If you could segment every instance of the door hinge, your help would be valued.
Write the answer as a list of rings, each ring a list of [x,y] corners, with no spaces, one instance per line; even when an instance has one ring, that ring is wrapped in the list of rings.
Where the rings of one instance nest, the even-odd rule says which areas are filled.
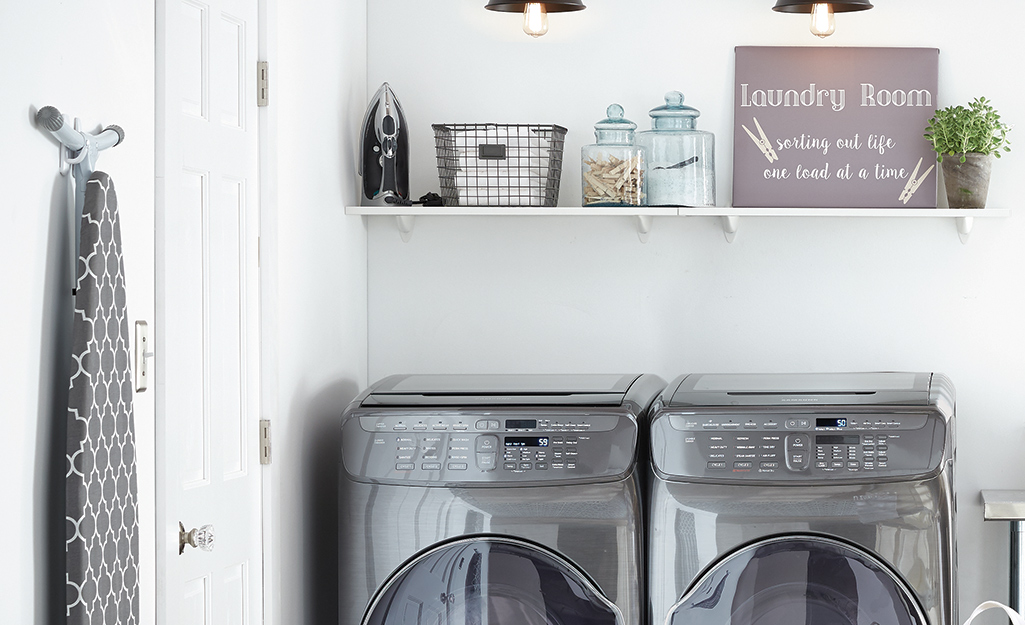
[[[270,420],[265,419],[259,421],[260,435],[260,465],[269,465],[271,461],[271,443]]]
[[[268,78],[268,61],[259,61],[257,72],[257,103],[258,107],[264,107],[268,106],[269,99]]]

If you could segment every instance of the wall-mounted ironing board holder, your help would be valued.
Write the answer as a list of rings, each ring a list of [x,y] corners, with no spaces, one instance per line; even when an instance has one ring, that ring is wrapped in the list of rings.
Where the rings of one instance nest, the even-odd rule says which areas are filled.
[[[75,118],[73,128],[67,124],[59,110],[51,106],[45,106],[37,112],[35,119],[37,126],[50,132],[59,141],[59,171],[62,176],[72,175],[69,180],[74,190],[74,211],[69,211],[72,222],[69,232],[73,232],[72,255],[72,292],[77,286],[77,263],[79,255],[81,220],[84,206],[86,185],[90,177],[95,171],[99,152],[119,144],[124,140],[124,131],[118,126],[112,124],[96,135],[80,130],[80,119]]]

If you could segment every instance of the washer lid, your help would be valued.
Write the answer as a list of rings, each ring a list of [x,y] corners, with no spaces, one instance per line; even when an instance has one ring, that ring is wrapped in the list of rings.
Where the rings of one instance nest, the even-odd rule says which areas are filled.
[[[706,571],[670,611],[665,620],[667,625],[929,625],[918,601],[906,583],[885,563],[860,547],[824,536],[797,535],[772,537],[748,545],[730,554]]]
[[[487,405],[621,405],[629,388],[640,376],[636,374],[624,375],[615,374],[539,375],[526,374],[512,375],[483,374],[477,375],[443,375],[422,374],[389,376],[375,385],[361,404],[364,406],[464,406]]]
[[[360,625],[626,625],[620,609],[606,597],[588,577],[568,561],[546,548],[530,542],[499,536],[481,536],[461,539],[434,547],[408,561],[381,586],[366,611]]]
[[[870,405],[930,405],[930,387],[932,373],[876,372],[870,373],[757,374],[694,374],[681,377],[667,404],[672,407],[754,406],[765,406]]]

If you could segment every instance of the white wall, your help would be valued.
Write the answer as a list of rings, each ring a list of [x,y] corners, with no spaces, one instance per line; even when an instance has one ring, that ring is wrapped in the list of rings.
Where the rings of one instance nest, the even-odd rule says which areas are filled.
[[[337,477],[340,447],[338,419],[344,408],[366,384],[366,231],[361,221],[344,216],[344,206],[358,202],[357,152],[359,127],[366,104],[366,2],[276,2],[269,2],[271,105],[270,157],[262,174],[273,186],[264,207],[264,260],[274,268],[263,314],[271,329],[265,351],[268,394],[264,417],[273,421],[271,528],[275,539],[270,551],[270,597],[273,623],[337,623]]]
[[[913,219],[744,218],[736,242],[728,244],[712,218],[656,218],[649,243],[640,244],[631,218],[418,218],[411,242],[402,244],[391,219],[375,218],[369,222],[369,379],[399,372],[647,371],[671,378],[684,372],[733,371],[937,370],[950,375],[958,389],[960,601],[963,615],[982,599],[1007,599],[1007,527],[982,522],[980,489],[1025,488],[1025,425],[1018,396],[1025,370],[1025,224],[1018,216],[978,221],[968,246],[960,244],[952,221]],[[837,34],[822,43],[807,32],[807,17],[773,13],[769,0],[587,2],[586,12],[552,15],[549,35],[534,41],[521,33],[517,16],[484,11],[484,0],[376,0],[368,5],[368,84],[372,88],[387,80],[395,88],[412,128],[412,194],[438,189],[430,123],[447,122],[559,123],[569,128],[560,205],[579,205],[579,148],[593,141],[592,128],[610,102],[619,102],[642,128],[666,91],[678,89],[702,112],[698,126],[717,135],[718,203],[730,205],[734,47],[738,45],[920,46],[940,48],[940,105],[963,103],[980,94],[992,99],[1010,123],[1025,124],[1025,88],[1010,69],[1020,58],[1024,7],[1014,0],[993,0],[968,6],[957,0],[879,2],[872,11],[838,16]],[[1015,209],[1025,189],[1025,155],[1019,145],[996,165],[989,206]]]
[[[0,312],[0,342],[5,348],[0,364],[0,397],[3,401],[4,452],[0,457],[5,512],[0,517],[0,535],[6,537],[0,567],[0,612],[5,623],[62,623],[64,618],[64,444],[61,438],[67,409],[68,363],[70,359],[71,277],[67,207],[63,200],[63,181],[57,173],[57,146],[52,137],[34,126],[34,112],[45,105],[55,105],[70,120],[79,116],[85,129],[94,132],[110,124],[120,125],[127,135],[123,144],[102,153],[97,166],[113,177],[119,202],[130,320],[152,319],[153,179],[153,5],[135,0],[96,0],[89,2],[38,1],[23,3],[7,2],[0,12],[0,77],[3,83],[0,112],[3,141],[0,151],[0,169],[4,176],[4,244],[0,246],[0,266],[4,267]],[[135,408],[140,467],[143,586],[153,588],[152,395],[136,395]],[[153,614],[152,591],[142,594],[142,613]]]

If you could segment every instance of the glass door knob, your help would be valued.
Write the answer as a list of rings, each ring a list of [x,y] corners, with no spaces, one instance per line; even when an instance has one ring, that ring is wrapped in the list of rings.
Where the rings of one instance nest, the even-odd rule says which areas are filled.
[[[213,525],[204,525],[198,528],[186,531],[182,522],[179,522],[179,556],[183,553],[187,545],[208,552],[213,550],[215,540]]]

